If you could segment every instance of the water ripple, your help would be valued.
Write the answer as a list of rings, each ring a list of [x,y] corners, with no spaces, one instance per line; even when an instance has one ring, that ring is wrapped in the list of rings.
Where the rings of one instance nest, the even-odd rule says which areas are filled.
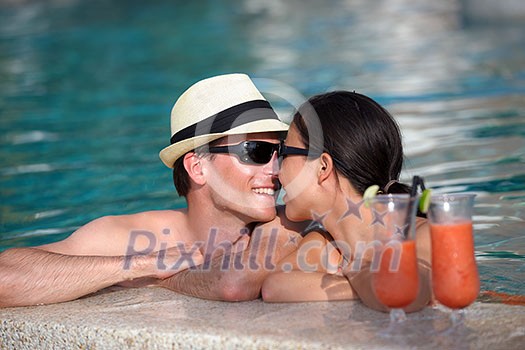
[[[56,164],[40,163],[35,164],[28,164],[18,165],[10,167],[0,168],[0,175],[5,176],[9,176],[27,174],[58,171],[65,170],[81,169],[84,166],[79,164],[75,165],[74,163],[70,164]]]
[[[35,130],[19,133],[9,134],[5,136],[7,142],[16,145],[31,143],[46,142],[54,142],[59,141],[59,134],[40,130]]]
[[[69,232],[72,230],[76,229],[76,227],[62,227],[58,228],[51,228],[41,229],[29,230],[22,233],[18,233],[12,236],[21,237],[37,236],[52,235],[61,234],[65,232]],[[8,238],[11,236],[7,235],[6,237]]]
[[[477,251],[475,252],[476,260],[479,260],[477,261],[489,260],[493,259],[494,260],[504,259],[514,261],[521,261],[525,262],[525,255],[521,255],[516,253],[517,252],[505,251]]]

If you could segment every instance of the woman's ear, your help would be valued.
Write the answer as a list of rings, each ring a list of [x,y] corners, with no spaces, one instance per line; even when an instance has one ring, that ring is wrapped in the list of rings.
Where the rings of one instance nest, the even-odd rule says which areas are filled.
[[[202,167],[201,158],[197,156],[194,152],[190,152],[184,155],[183,163],[186,170],[191,180],[198,185],[203,185],[206,183],[206,179],[204,175]]]
[[[333,165],[333,161],[332,157],[328,154],[324,153],[320,156],[319,161],[318,178],[318,182],[319,184],[326,180],[331,174],[334,169]]]

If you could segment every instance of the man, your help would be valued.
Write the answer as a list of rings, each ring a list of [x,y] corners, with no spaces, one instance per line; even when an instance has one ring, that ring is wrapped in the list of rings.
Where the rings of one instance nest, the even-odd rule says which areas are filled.
[[[280,121],[269,104],[245,74],[230,74],[206,79],[195,84],[182,94],[173,107],[171,115],[171,145],[161,151],[160,157],[167,166],[174,169],[174,182],[179,194],[186,197],[188,208],[179,210],[153,211],[121,216],[108,216],[97,219],[80,228],[65,240],[33,248],[13,248],[0,254],[0,307],[19,306],[52,303],[72,300],[117,283],[124,286],[159,285],[183,293],[205,298],[223,300],[248,300],[258,297],[263,279],[280,258],[294,250],[295,231],[281,216],[276,216],[275,200],[278,187],[278,166],[276,153],[280,139],[288,126]],[[254,225],[259,222],[266,223],[254,230]]]

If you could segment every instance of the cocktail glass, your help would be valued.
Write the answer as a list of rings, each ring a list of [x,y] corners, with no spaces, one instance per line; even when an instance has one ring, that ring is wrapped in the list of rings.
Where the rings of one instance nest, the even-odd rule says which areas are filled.
[[[419,281],[415,241],[415,219],[418,200],[417,196],[412,197],[407,194],[390,194],[386,195],[378,195],[366,201],[372,212],[372,226],[377,245],[380,249],[376,251],[371,267],[372,277],[372,287],[377,298],[381,303],[390,309],[390,329],[395,324],[406,320],[406,315],[403,309],[415,300],[419,291]]]
[[[474,254],[474,247],[472,217],[475,194],[442,194],[444,195],[432,195],[428,212],[428,218],[430,226],[432,251],[432,286],[434,294],[440,304],[452,309],[451,317],[452,325],[456,326],[463,323],[463,309],[473,303],[478,296],[480,285],[478,271]]]

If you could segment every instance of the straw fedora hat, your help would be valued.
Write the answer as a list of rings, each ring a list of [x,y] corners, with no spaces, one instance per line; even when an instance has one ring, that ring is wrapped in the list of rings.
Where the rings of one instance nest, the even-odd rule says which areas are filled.
[[[183,93],[176,102],[171,112],[171,145],[161,150],[159,156],[165,165],[172,168],[177,159],[188,152],[217,139],[229,135],[243,134],[261,132],[288,131],[288,125],[280,121],[278,117],[270,105],[257,89],[251,79],[245,74],[226,74],[205,79],[194,84]]]

